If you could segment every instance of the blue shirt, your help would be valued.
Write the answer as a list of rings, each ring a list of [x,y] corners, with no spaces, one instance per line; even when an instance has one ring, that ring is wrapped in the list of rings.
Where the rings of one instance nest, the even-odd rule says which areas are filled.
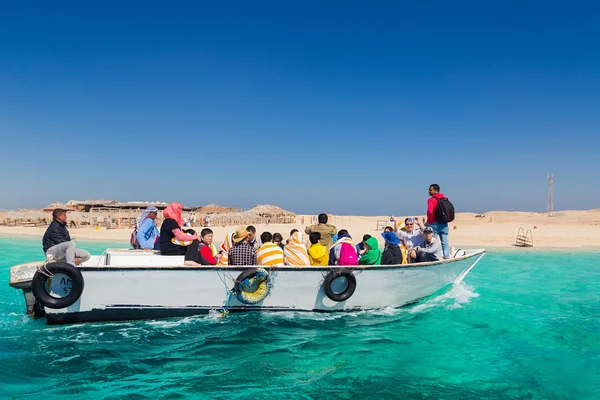
[[[155,247],[156,240],[158,236],[158,230],[156,226],[155,221],[151,218],[146,218],[142,223],[140,227],[137,232],[136,237],[141,249],[154,249]]]

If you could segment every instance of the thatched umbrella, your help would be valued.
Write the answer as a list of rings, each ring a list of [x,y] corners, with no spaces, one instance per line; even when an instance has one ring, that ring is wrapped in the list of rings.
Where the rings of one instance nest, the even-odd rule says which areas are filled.
[[[43,211],[50,212],[54,211],[56,209],[63,209],[67,211],[74,211],[74,208],[71,207],[60,202],[54,202],[50,204],[50,205],[43,209]]]
[[[261,216],[272,216],[270,217],[284,216],[295,217],[296,215],[295,213],[285,210],[277,206],[271,205],[255,205],[257,206],[247,211]]]
[[[238,210],[234,209],[236,208],[223,206],[213,203],[197,208],[195,211],[196,213],[201,214],[206,214],[227,213],[235,212]]]

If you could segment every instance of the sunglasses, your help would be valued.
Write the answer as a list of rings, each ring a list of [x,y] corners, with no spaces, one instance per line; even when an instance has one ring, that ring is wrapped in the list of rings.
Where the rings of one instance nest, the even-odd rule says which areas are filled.
[[[406,226],[412,226],[415,224],[413,223],[406,223]]]

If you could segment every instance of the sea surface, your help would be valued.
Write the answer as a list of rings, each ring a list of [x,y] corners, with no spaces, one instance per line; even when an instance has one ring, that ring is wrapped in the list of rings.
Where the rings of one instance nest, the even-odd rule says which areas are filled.
[[[600,252],[548,252],[525,250],[490,250],[461,286],[411,307],[340,315],[303,313],[237,314],[222,318],[217,314],[190,318],[114,323],[100,323],[47,327],[42,320],[35,321],[24,315],[25,304],[20,292],[8,286],[10,265],[43,259],[39,240],[0,237],[0,398],[31,399],[77,398],[82,399],[153,399],[158,398],[243,399],[600,399]],[[81,242],[78,246],[97,254],[113,244]]]

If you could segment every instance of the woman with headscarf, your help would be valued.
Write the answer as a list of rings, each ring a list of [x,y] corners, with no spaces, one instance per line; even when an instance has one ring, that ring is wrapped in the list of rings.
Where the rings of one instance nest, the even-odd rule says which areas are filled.
[[[179,203],[173,202],[167,206],[163,213],[164,220],[161,226],[160,235],[160,246],[162,255],[184,255],[184,265],[189,266],[200,266],[199,239],[196,234],[187,234],[182,231],[181,227],[184,222],[182,216],[183,205]],[[175,241],[186,245],[178,245],[172,242]]]
[[[284,259],[285,265],[298,266],[311,266],[309,259],[306,247],[302,241],[302,232],[297,231],[293,233],[284,249]]]
[[[159,232],[155,220],[157,216],[158,210],[155,206],[148,206],[142,213],[136,222],[136,238],[140,249],[147,250],[159,250]]]
[[[365,251],[362,255],[359,260],[359,265],[380,265],[382,253],[379,250],[378,244],[378,240],[374,237],[370,236],[364,243]]]
[[[231,249],[233,241],[234,232],[230,232],[232,233],[227,234],[223,243],[221,244],[220,249],[220,254],[219,259],[217,265],[228,265],[228,260],[229,252]]]

